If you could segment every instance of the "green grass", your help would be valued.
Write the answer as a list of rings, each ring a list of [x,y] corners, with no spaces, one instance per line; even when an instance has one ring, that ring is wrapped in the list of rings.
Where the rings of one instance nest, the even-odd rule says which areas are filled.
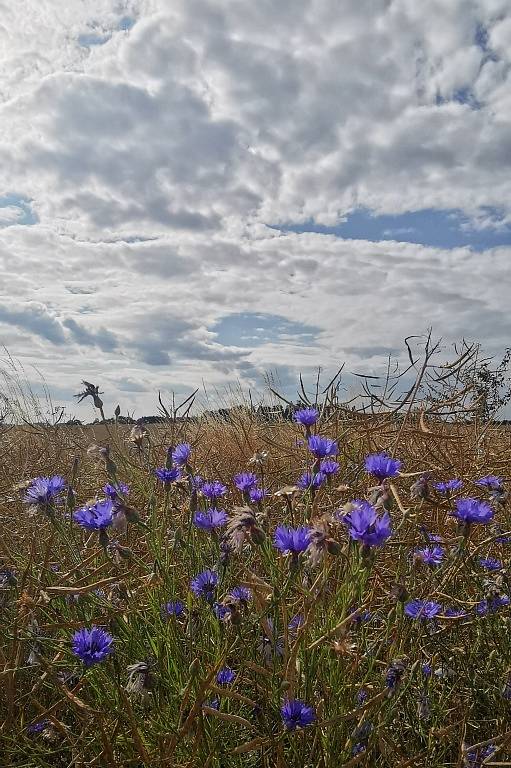
[[[511,668],[508,606],[480,617],[474,607],[491,593],[508,594],[509,545],[499,543],[495,525],[474,527],[467,539],[449,514],[453,502],[433,492],[429,501],[410,499],[410,488],[420,472],[431,471],[436,479],[459,477],[465,481],[460,495],[487,497],[472,481],[490,472],[509,478],[511,448],[506,430],[491,427],[483,444],[478,425],[436,423],[428,432],[413,415],[405,424],[378,417],[362,423],[340,412],[317,430],[339,440],[341,470],[335,480],[312,497],[307,491],[294,494],[292,505],[272,493],[295,480],[311,463],[298,424],[269,425],[242,417],[235,423],[200,422],[188,428],[174,423],[153,430],[150,443],[138,452],[126,444],[126,432],[114,425],[104,433],[116,466],[115,477],[85,453],[90,438],[85,429],[14,429],[4,435],[2,453],[0,566],[13,572],[16,583],[6,580],[0,595],[0,764],[30,768],[62,766],[193,766],[221,768],[367,766],[456,766],[481,764],[467,762],[468,747],[490,741],[498,748],[493,761],[504,763],[511,751],[510,702],[501,694]],[[231,482],[236,471],[258,468],[247,463],[256,450],[269,450],[263,481],[270,494],[257,513],[265,541],[248,543],[242,552],[220,559],[220,540],[192,526],[188,484],[177,484],[166,494],[151,471],[164,464],[166,447],[186,437],[193,444],[193,472],[229,485],[224,505],[230,515],[243,501]],[[365,453],[395,447],[395,455],[403,460],[403,474],[392,483],[389,505],[394,535],[367,558],[332,514],[352,499],[367,496],[374,481],[362,470]],[[120,540],[130,556],[117,562],[100,545],[98,535],[81,529],[69,519],[71,511],[99,493],[106,480],[120,479],[131,486],[129,501],[143,525],[132,522]],[[296,568],[272,546],[272,535],[277,524],[322,524],[337,546],[312,569],[303,556]],[[30,517],[15,484],[40,475],[62,473],[76,492],[50,516],[42,514]],[[252,601],[235,612],[233,621],[220,622],[209,605],[189,592],[190,579],[205,568],[218,569],[218,601],[240,583],[252,589]],[[71,652],[71,637],[77,629],[95,624],[105,627],[114,637],[115,652],[105,661],[86,670]],[[427,623],[405,617],[403,604],[413,597],[465,608],[467,616]],[[316,723],[302,730],[287,732],[279,711],[285,698],[300,698],[316,709]],[[427,543],[422,526],[443,537],[446,556],[442,565],[432,570],[413,559],[414,548]],[[144,661],[149,664],[151,683],[145,701],[126,691],[128,666]],[[187,608],[183,619],[164,620],[160,606],[172,599],[181,599]],[[509,505],[495,504],[495,520],[504,532],[511,530]],[[505,566],[497,575],[483,570],[476,560],[486,556],[499,557]],[[216,672],[224,665],[236,670],[236,679],[230,686],[216,686]],[[395,690],[386,686],[387,669],[398,660],[404,668]],[[349,618],[357,608],[372,612],[370,621]],[[31,735],[28,727],[48,719],[44,732]],[[296,631],[287,627],[297,613],[305,620]],[[434,669],[429,679],[421,671],[426,662]],[[27,663],[36,643],[36,664]],[[354,755],[354,745],[362,743],[365,751]],[[356,698],[362,689],[367,697],[361,705]],[[209,705],[219,696],[219,710]]]

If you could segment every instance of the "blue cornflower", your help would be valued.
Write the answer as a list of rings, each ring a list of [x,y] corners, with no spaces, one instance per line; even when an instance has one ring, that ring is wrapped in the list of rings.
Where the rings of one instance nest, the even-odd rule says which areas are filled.
[[[464,609],[452,607],[448,607],[443,613],[443,616],[450,618],[457,618],[462,617],[467,615],[467,613]]]
[[[354,617],[353,622],[358,626],[371,620],[373,615],[369,610],[365,609]],[[355,606],[351,610],[355,610],[356,606]]]
[[[491,744],[477,749],[469,750],[465,757],[464,768],[481,768],[485,759],[491,756],[496,751],[496,747]]]
[[[402,465],[400,460],[391,458],[388,454],[383,452],[366,456],[364,463],[364,467],[366,471],[374,476],[381,481],[398,475]]]
[[[249,498],[251,503],[256,504],[261,502],[267,496],[267,492],[265,489],[258,487],[252,487],[249,491]]]
[[[427,619],[431,619],[441,612],[442,608],[440,604],[433,601],[427,601],[416,599],[405,604],[404,609],[405,615],[413,619],[419,619],[423,620]]]
[[[212,604],[213,600],[218,582],[218,575],[214,572],[210,570],[205,570],[193,578],[190,586],[192,591],[196,597],[202,597]]]
[[[191,454],[192,449],[190,444],[186,443],[181,443],[176,446],[172,452],[172,459],[175,464],[179,466],[183,466],[187,464]]]
[[[86,667],[89,667],[104,660],[113,650],[113,637],[107,632],[101,628],[93,626],[89,629],[84,627],[73,634],[72,649],[74,654],[80,658]]]
[[[247,603],[251,600],[252,596],[251,590],[245,587],[241,586],[236,586],[229,592],[230,596],[239,601]]]
[[[200,491],[204,483],[204,479],[199,475],[196,475],[189,477],[190,481],[191,481],[192,489],[196,491]]]
[[[353,508],[349,513],[344,516],[343,521],[348,527],[348,531],[350,538],[361,542],[368,547],[379,546],[391,536],[391,526],[389,513],[385,512],[380,518],[378,515],[374,506],[364,500],[357,500],[353,502]]]
[[[162,614],[167,617],[180,617],[184,614],[185,610],[185,604],[181,601],[177,600],[175,601],[170,601],[166,603],[162,606]]]
[[[310,490],[308,489],[318,490],[325,481],[327,476],[321,472],[318,472],[313,475],[310,471],[305,471],[297,481],[296,485],[303,490]]]
[[[338,451],[338,447],[337,442],[329,438],[316,435],[314,435],[308,438],[308,446],[311,453],[318,459],[322,459],[337,455]]]
[[[66,486],[65,479],[58,475],[50,477],[47,476],[36,478],[28,488],[24,497],[24,502],[42,511],[48,511],[52,504],[56,502]]]
[[[424,663],[422,666],[422,673],[425,678],[427,678],[431,677],[432,673],[432,666],[428,663]]]
[[[415,556],[421,560],[426,564],[431,566],[435,566],[440,565],[443,559],[444,555],[444,549],[439,546],[429,547],[415,550]]]
[[[205,701],[202,705],[203,709],[205,707],[213,708],[211,709],[219,710],[220,704],[220,699],[217,695],[211,699],[207,701]]]
[[[221,509],[214,509],[212,508],[205,511],[197,511],[194,515],[193,521],[196,527],[209,532],[226,524],[228,517],[226,511]]]
[[[405,664],[401,660],[396,660],[391,664],[387,670],[385,678],[385,683],[386,687],[391,689],[395,689],[401,680],[406,668]]]
[[[486,524],[493,518],[494,512],[490,505],[483,501],[473,498],[458,498],[455,503],[455,511],[450,513],[460,521],[466,524]]]
[[[340,467],[339,463],[334,460],[330,459],[326,459],[320,462],[320,472],[328,476],[334,474],[338,471]]]
[[[288,630],[292,632],[299,629],[304,623],[304,617],[300,614],[296,614],[290,621],[288,625]]]
[[[478,562],[481,566],[487,570],[492,571],[496,571],[501,570],[503,566],[502,562],[498,559],[494,558],[479,558]]]
[[[510,598],[506,595],[500,595],[502,596],[493,597],[489,599],[485,599],[479,602],[476,606],[475,610],[478,615],[483,616],[489,613],[493,613],[497,611],[500,607],[506,606],[510,604]]]
[[[228,617],[233,613],[229,607],[222,603],[214,603],[213,607],[213,611],[218,619],[222,621]]]
[[[293,731],[297,728],[303,728],[313,723],[316,719],[316,715],[313,707],[309,706],[302,701],[297,699],[293,700],[285,700],[281,709],[281,716],[287,730]]]
[[[77,510],[73,514],[73,520],[83,527],[89,530],[97,530],[102,531],[111,525],[113,521],[113,516],[114,508],[111,499],[107,498],[99,501],[92,505],[86,506]]]
[[[502,478],[494,475],[488,475],[481,478],[475,482],[476,485],[486,488],[493,491],[501,491],[503,486],[502,485]]]
[[[303,408],[305,409],[300,409],[295,412],[293,418],[295,422],[307,427],[313,426],[316,422],[319,416],[319,412],[314,408]]]
[[[108,483],[103,487],[103,491],[107,497],[113,501],[118,501],[121,497],[125,497],[129,495],[130,489],[129,485],[123,482],[120,482],[115,485]]]
[[[433,487],[438,491],[442,493],[449,493],[452,491],[459,490],[463,486],[463,482],[458,479],[452,479],[447,481],[435,483]]]
[[[32,736],[34,736],[42,732],[52,724],[48,719],[44,719],[36,722],[32,724],[27,727],[27,733]]]
[[[430,542],[439,543],[437,542],[442,543],[443,541],[443,537],[437,534],[433,534],[429,532],[426,526],[423,525],[419,526],[419,527],[421,531],[426,537]]]
[[[166,486],[167,486],[179,479],[180,479],[181,475],[180,469],[176,467],[168,469],[164,467],[160,467],[155,470],[154,473],[158,479]]]
[[[236,677],[236,673],[232,669],[228,667],[224,667],[219,671],[217,675],[216,680],[219,685],[228,685],[232,683]]]
[[[234,476],[233,480],[235,485],[237,489],[243,492],[250,491],[257,483],[258,478],[254,473],[250,472],[242,472]]]
[[[310,542],[311,528],[304,526],[294,529],[287,526],[277,526],[274,535],[274,546],[284,554],[290,553],[296,555],[306,550]]]
[[[220,497],[224,496],[227,492],[227,487],[218,481],[211,482],[204,482],[200,489],[201,493],[207,498],[211,500],[215,500]]]

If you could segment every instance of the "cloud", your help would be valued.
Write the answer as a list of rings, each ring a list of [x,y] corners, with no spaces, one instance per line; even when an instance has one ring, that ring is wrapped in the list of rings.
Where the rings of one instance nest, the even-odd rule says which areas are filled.
[[[216,387],[233,380],[258,388],[269,368],[289,385],[298,370],[333,369],[341,362],[370,372],[384,366],[388,350],[400,350],[402,337],[432,327],[449,342],[462,336],[481,339],[492,352],[508,344],[506,290],[511,244],[508,236],[511,217],[511,15],[506,0],[432,0],[428,4],[405,0],[260,0],[257,4],[246,0],[70,0],[58,8],[48,0],[10,5],[1,21],[7,33],[0,55],[0,205],[0,261],[4,298],[0,311],[3,340],[29,364],[37,364],[62,391],[73,391],[90,367],[110,391],[121,388],[146,412],[154,410],[154,391],[170,387],[184,393],[202,380]],[[419,242],[384,242],[390,236]]]
[[[72,318],[68,318],[63,321],[63,326],[70,331],[72,339],[81,345],[88,346],[96,346],[105,352],[111,352],[117,349],[119,343],[114,334],[104,328],[94,331],[89,330]]]
[[[0,306],[0,323],[13,325],[39,336],[56,345],[61,345],[65,343],[66,339],[62,326],[56,318],[50,313],[44,305],[34,302],[30,302],[25,307],[5,306]]]

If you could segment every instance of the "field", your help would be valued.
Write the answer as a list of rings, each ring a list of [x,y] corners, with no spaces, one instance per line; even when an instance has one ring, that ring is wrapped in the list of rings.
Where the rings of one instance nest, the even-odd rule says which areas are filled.
[[[508,570],[511,524],[506,486],[511,473],[511,438],[508,429],[474,420],[430,418],[410,409],[403,418],[379,413],[363,419],[341,406],[288,423],[268,424],[240,409],[228,422],[205,419],[189,424],[172,419],[130,439],[129,429],[114,424],[83,428],[54,425],[5,427],[1,435],[0,536],[0,764],[18,768],[160,766],[200,767],[454,766],[508,765],[511,753],[511,656]],[[35,484],[34,478],[62,476],[63,485]],[[451,489],[434,485],[456,479]],[[396,461],[373,457],[384,451]],[[86,629],[99,628],[91,641]],[[197,476],[220,486],[203,485]]]

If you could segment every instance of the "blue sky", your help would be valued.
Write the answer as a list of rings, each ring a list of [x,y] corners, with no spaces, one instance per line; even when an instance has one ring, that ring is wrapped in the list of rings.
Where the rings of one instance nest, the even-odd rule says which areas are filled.
[[[262,393],[267,372],[276,372],[290,395],[300,372],[312,383],[319,365],[328,377],[344,362],[347,370],[375,375],[386,369],[388,353],[406,364],[405,337],[432,329],[446,354],[459,339],[479,340],[488,354],[498,354],[509,344],[508,294],[511,248],[511,10],[508,0],[392,0],[259,0],[70,0],[58,4],[29,2],[11,5],[0,50],[1,167],[0,192],[0,341],[23,366],[28,378],[44,377],[59,403],[80,414],[71,398],[82,378],[101,382],[107,401],[133,411],[154,412],[157,391],[190,391],[200,384],[218,390],[235,384]]]
[[[0,227],[11,226],[14,224],[25,226],[37,223],[38,219],[32,208],[32,201],[26,197],[10,193],[0,196]]]
[[[442,248],[451,248],[467,246],[476,251],[484,251],[494,247],[511,245],[511,223],[501,223],[504,215],[496,209],[482,210],[493,221],[493,225],[479,229],[473,221],[460,210],[442,210],[426,209],[398,214],[387,214],[379,215],[368,210],[357,210],[346,215],[345,221],[330,227],[315,224],[309,221],[303,224],[288,224],[273,226],[281,231],[298,233],[311,232],[334,235],[344,239],[358,239],[376,242],[390,240],[413,243]]]

